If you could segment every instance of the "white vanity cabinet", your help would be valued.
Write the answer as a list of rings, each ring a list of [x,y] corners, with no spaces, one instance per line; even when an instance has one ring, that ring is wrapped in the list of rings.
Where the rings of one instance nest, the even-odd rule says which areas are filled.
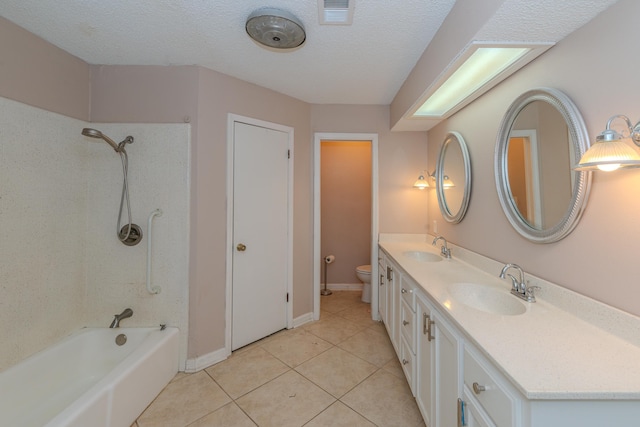
[[[516,427],[520,427],[522,416],[521,411],[522,401],[520,395],[495,367],[480,354],[471,344],[465,343],[463,359],[464,375],[464,385],[463,400],[465,408],[465,422],[468,418],[466,425],[470,426],[477,425]]]
[[[401,351],[400,340],[400,318],[401,314],[399,288],[402,274],[400,269],[388,256],[386,259],[386,283],[387,317],[386,328],[396,353],[400,355]]]
[[[458,332],[446,322],[424,295],[417,291],[416,297],[417,305],[416,315],[420,320],[420,328],[417,338],[417,357],[418,361],[416,385],[416,400],[426,424],[431,427],[446,427],[458,425],[458,400],[462,393],[461,386],[461,357],[462,341]]]
[[[400,337],[399,344],[400,348],[399,359],[413,395],[417,393],[415,389],[417,374],[416,339],[417,323],[415,300],[414,298],[417,286],[409,276],[405,274],[401,274],[397,297],[398,295],[400,302],[400,312],[399,321]]]
[[[424,243],[389,241],[381,245],[385,266],[386,326],[427,427],[591,427],[640,425],[640,345],[636,336],[640,320],[546,282],[544,290],[559,303],[555,305],[542,298],[535,304],[529,304],[526,313],[514,318],[489,314],[460,302],[451,292],[451,285],[459,282],[490,281],[485,272],[458,260],[423,261],[410,255],[419,252],[431,252],[432,248]],[[493,271],[500,271],[499,263],[466,255]],[[604,328],[590,322],[590,317],[581,317],[583,311],[593,315]],[[566,304],[569,299],[580,308],[578,312]],[[624,331],[620,336],[609,331]]]
[[[388,317],[387,298],[386,273],[386,257],[380,251],[380,255],[378,259],[378,284],[379,288],[378,297],[378,311],[382,322],[388,323],[387,315]]]

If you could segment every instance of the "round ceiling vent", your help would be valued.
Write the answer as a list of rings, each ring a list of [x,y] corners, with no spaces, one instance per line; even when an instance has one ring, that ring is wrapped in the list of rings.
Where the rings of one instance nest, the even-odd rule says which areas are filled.
[[[305,30],[300,21],[293,15],[285,11],[267,8],[255,11],[248,16],[246,23],[246,30],[250,37],[260,44],[273,48],[280,49],[288,49],[295,48],[303,44],[306,38]]]

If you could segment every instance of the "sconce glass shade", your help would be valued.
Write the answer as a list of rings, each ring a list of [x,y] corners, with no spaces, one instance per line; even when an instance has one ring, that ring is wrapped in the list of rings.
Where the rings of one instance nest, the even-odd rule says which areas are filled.
[[[424,175],[420,175],[413,185],[413,187],[418,188],[422,190],[426,188],[430,187],[430,186],[427,180],[425,180]]]
[[[445,176],[443,182],[443,188],[450,188],[455,187],[455,185],[453,181],[447,176]]]
[[[627,143],[630,138],[638,146],[638,125],[632,127],[628,117],[618,115],[610,118],[606,126],[606,130],[596,137],[596,142],[585,152],[577,166],[573,169],[579,171],[599,170],[606,171],[612,171],[619,168],[640,167],[640,153]],[[630,133],[630,137],[625,138],[622,134],[610,128],[611,122],[616,118],[620,118],[626,121]]]

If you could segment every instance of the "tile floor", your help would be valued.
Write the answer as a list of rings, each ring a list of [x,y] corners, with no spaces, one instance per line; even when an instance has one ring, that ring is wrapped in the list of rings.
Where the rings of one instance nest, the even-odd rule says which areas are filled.
[[[360,292],[346,291],[334,291],[333,295],[321,297],[321,319],[295,329],[282,331],[234,352],[227,360],[194,374],[179,373],[131,427],[243,427],[258,426],[262,427],[379,426],[408,427],[424,425],[384,326],[371,320],[370,305],[360,302]]]

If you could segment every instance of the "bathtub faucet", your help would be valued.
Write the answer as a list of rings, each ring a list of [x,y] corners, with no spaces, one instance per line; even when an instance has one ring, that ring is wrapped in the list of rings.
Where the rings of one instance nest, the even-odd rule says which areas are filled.
[[[132,317],[133,313],[132,309],[128,308],[127,308],[120,314],[118,314],[114,315],[114,319],[111,324],[109,328],[118,328],[119,326],[120,321],[126,318]]]

